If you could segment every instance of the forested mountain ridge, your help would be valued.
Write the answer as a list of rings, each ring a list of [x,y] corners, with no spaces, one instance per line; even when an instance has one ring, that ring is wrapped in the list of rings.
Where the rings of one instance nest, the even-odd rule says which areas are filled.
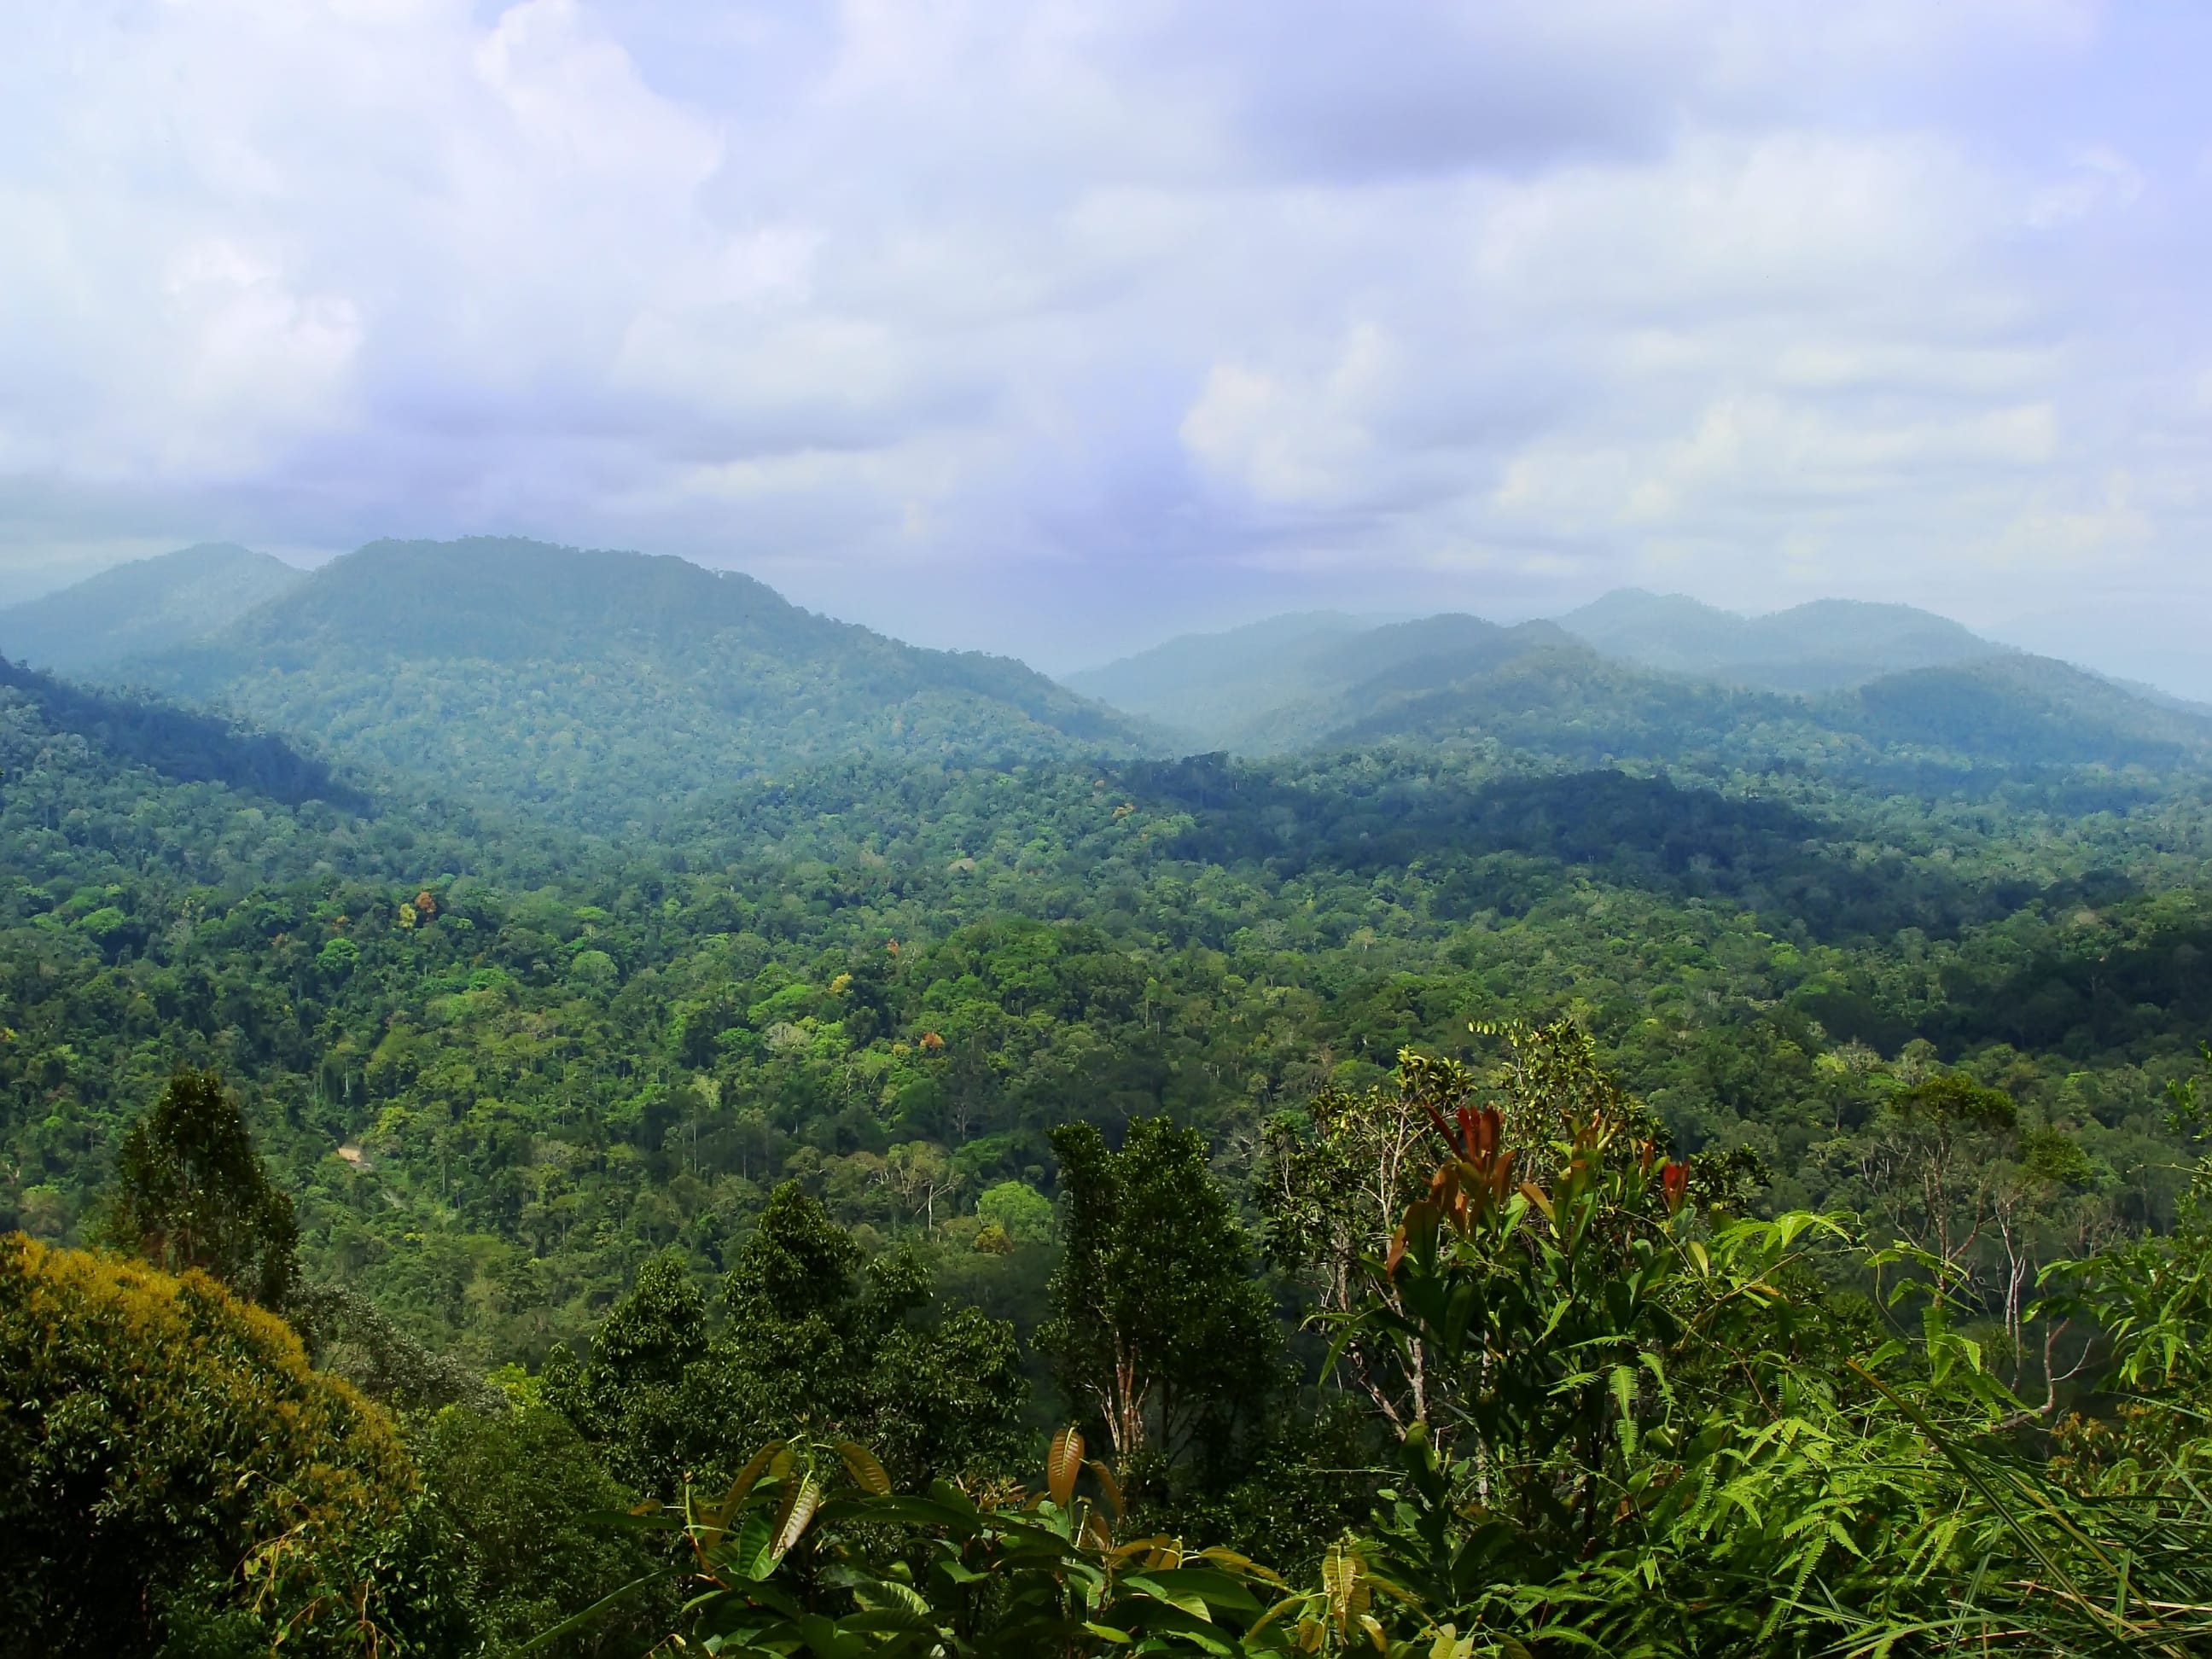
[[[1328,612],[1282,617],[1222,635],[1185,636],[1156,650],[1071,678],[1069,683],[1115,705],[1158,720],[1192,749],[1226,749],[1249,754],[1283,752],[1324,739],[1396,696],[1444,685],[1540,648],[1573,644],[1550,623],[1533,623],[1508,627],[1464,613],[1444,613],[1409,621],[1376,623]]]
[[[2016,653],[1945,618],[1907,606],[1823,599],[1765,617],[1746,617],[1685,598],[1621,589],[1560,618],[1508,628],[1457,612],[1391,623],[1329,612],[1289,615],[1218,634],[1186,635],[1111,664],[1066,677],[1072,688],[1169,726],[1192,749],[1226,749],[1249,754],[1277,752],[1356,734],[1386,719],[1394,702],[1469,681],[1536,650],[1593,652],[1608,662],[1740,690],[1827,699],[1899,673],[1998,663]],[[1552,666],[1564,671],[1572,656],[1553,655]]]
[[[1578,659],[1588,653],[1552,624],[1538,621],[1507,627],[1468,616],[1449,613],[1376,629],[1341,645],[1326,661],[1319,691],[1243,723],[1223,745],[1240,754],[1270,755],[1339,744],[1350,733],[1410,701],[1448,687],[1508,672],[1518,663],[1561,655]]]
[[[0,653],[31,665],[71,672],[107,670],[131,656],[162,650],[217,629],[305,579],[303,572],[271,556],[231,544],[201,544],[164,555],[118,565],[64,589],[0,610]]]
[[[1222,632],[1184,634],[1122,659],[1062,676],[1062,683],[1083,695],[1183,732],[1195,747],[1218,746],[1246,722],[1316,694],[1316,668],[1353,638],[1380,624],[1336,611],[1289,613]]]
[[[1746,617],[1682,597],[1621,588],[1558,619],[1559,626],[1606,655],[1668,672],[1714,678],[1765,690],[1813,694],[1846,690],[1889,673],[1961,664],[2006,654],[2008,648],[1984,640],[1948,618],[1903,605],[1825,599],[1760,616]]]
[[[318,570],[308,580],[202,642],[131,662],[127,673],[169,693],[234,707],[274,726],[318,732],[337,756],[601,830],[636,822],[730,777],[862,750],[937,758],[1131,751],[1138,738],[1133,724],[1009,659],[921,649],[799,609],[751,578],[663,557],[477,538],[456,543],[375,542]]]
[[[2153,703],[2067,664],[2021,654],[1881,677],[1849,690],[1809,698],[1639,668],[1571,643],[1524,652],[1428,690],[1403,690],[1387,678],[1356,689],[1338,704],[1347,714],[1365,701],[1366,711],[1325,732],[1316,743],[1347,746],[1387,742],[1498,744],[1576,767],[1632,760],[1664,766],[1763,770],[1781,764],[1838,775],[1895,777],[1917,766],[1956,779],[1972,768],[2201,768],[2212,763],[2212,720]]]
[[[1919,767],[1939,781],[1973,768],[2197,767],[2212,762],[2212,716],[2173,700],[2160,700],[2057,660],[1989,647],[1952,623],[1905,608],[1836,603],[1782,614],[1774,639],[1793,630],[1824,637],[1831,622],[1852,666],[1838,690],[1793,691],[1747,683],[1741,676],[1655,667],[1600,648],[1558,623],[1535,622],[1509,628],[1457,613],[1354,629],[1345,617],[1286,618],[1273,649],[1267,625],[1231,636],[1217,672],[1206,674],[1200,637],[1177,642],[1170,658],[1130,659],[1085,680],[1146,698],[1154,682],[1173,689],[1156,707],[1173,710],[1189,743],[1253,757],[1389,743],[1492,744],[1539,763],[1583,768],[1627,761],[1702,772],[1785,765],[1896,779]],[[1744,620],[1691,602],[1630,595],[1608,615],[1674,619],[1693,644],[1699,629],[1734,640]],[[1717,647],[1674,652],[1675,659],[1717,660]],[[1802,662],[1836,665],[1808,641]],[[1885,656],[1912,665],[1876,672],[1870,665]]]
[[[108,764],[139,767],[174,781],[220,783],[295,805],[318,800],[349,811],[366,811],[369,799],[354,787],[334,776],[327,764],[278,735],[241,728],[220,718],[141,696],[103,692],[0,659],[0,720],[5,720],[7,760],[0,762],[0,779],[39,765],[55,740],[76,739]]]

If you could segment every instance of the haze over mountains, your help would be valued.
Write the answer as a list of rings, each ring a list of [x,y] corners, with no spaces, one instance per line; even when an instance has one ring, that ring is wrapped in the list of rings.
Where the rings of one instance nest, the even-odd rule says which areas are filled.
[[[72,672],[108,669],[132,656],[155,653],[220,629],[306,578],[306,573],[269,555],[230,544],[201,544],[166,555],[117,565],[76,585],[0,610],[0,654],[28,665]]]
[[[917,648],[797,608],[755,580],[668,558],[480,538],[455,543],[375,542],[319,569],[307,580],[194,644],[134,660],[130,677],[176,696],[223,704],[275,726],[316,734],[338,754],[607,827],[765,769],[888,748],[917,757],[1036,757],[1079,744],[1114,752],[1133,746],[1133,727],[1012,659]]]
[[[1505,627],[1460,615],[1386,623],[1324,612],[1287,617],[1213,635],[1185,635],[1148,652],[1068,678],[1073,687],[1171,727],[1190,747],[1261,754],[1382,742],[1494,742],[1587,766],[1627,759],[1667,762],[1695,750],[1747,764],[1778,749],[1820,751],[1830,763],[1869,767],[1905,754],[2003,765],[2171,765],[2204,757],[2212,732],[2207,712],[1983,639],[1949,620],[1905,606],[1826,600],[1752,619],[1680,598],[1623,590],[1558,620]]]
[[[1662,669],[1774,690],[1812,694],[1850,689],[1887,673],[1955,665],[2002,655],[2010,648],[1982,638],[1955,622],[1911,606],[1832,599],[1815,601],[1760,617],[1744,617],[1681,596],[1622,588],[1559,618],[1559,625],[1603,653]]]
[[[1492,747],[1545,766],[1795,764],[1863,774],[1890,767],[2195,766],[2212,757],[2212,722],[2203,712],[1993,643],[1946,619],[1907,607],[1826,601],[1752,619],[1679,598],[1623,590],[1556,621],[1506,626],[1459,613],[1391,622],[1323,612],[1287,616],[1215,635],[1191,635],[1057,684],[1012,659],[923,649],[795,607],[757,580],[670,558],[478,538],[455,543],[375,542],[308,575],[238,547],[204,546],[127,566],[0,617],[0,651],[227,713],[353,766],[358,781],[392,775],[604,832],[647,822],[754,777],[859,756],[957,764],[1231,750],[1247,757],[1392,744]],[[115,722],[118,703],[77,706],[76,724]]]
[[[1435,617],[1407,623],[1328,612],[1297,613],[1215,634],[1182,635],[1131,657],[1065,677],[1066,684],[1091,696],[1235,747],[1280,732],[1285,707],[1340,696],[1387,665],[1399,672],[1401,688],[1434,678],[1455,649],[1463,645],[1480,655],[1581,641],[1604,656],[1658,670],[1765,690],[1814,695],[1850,689],[1889,673],[1987,659],[2011,651],[1946,618],[1904,605],[1823,599],[1765,617],[1745,617],[1683,596],[1622,588],[1552,622],[1508,631],[1470,617]]]

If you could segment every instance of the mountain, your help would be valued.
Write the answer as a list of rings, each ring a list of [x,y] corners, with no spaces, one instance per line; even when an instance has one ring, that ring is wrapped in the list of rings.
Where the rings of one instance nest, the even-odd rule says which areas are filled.
[[[580,825],[606,830],[651,819],[670,804],[767,769],[858,752],[889,752],[921,760],[1133,752],[1141,739],[1134,725],[1009,659],[921,649],[796,608],[758,580],[666,557],[483,538],[449,543],[379,541],[337,560],[209,638],[131,664],[131,675],[164,690],[228,705],[277,728],[314,732],[341,757],[416,775]]]
[[[1335,611],[1291,613],[1218,633],[1184,635],[1125,659],[1063,677],[1063,684],[1085,696],[1190,733],[1205,747],[1204,735],[1226,731],[1313,694],[1312,666],[1353,637],[1375,627],[1373,622]]]
[[[1741,616],[1682,597],[1624,588],[1558,619],[1561,627],[1603,653],[1651,667],[1773,690],[1814,694],[1846,690],[1889,673],[1960,664],[2005,654],[2008,648],[1983,639],[1954,621],[1906,605],[1827,599],[1756,617]]]
[[[1382,626],[1328,612],[1286,617],[1223,635],[1188,636],[1075,678],[1081,689],[1171,724],[1191,748],[1258,756],[1392,744],[1493,744],[1570,766],[1601,766],[1621,761],[1762,769],[1778,760],[1907,784],[1917,768],[1939,783],[1961,768],[2195,768],[2212,762],[2212,712],[1984,641],[1954,623],[1907,606],[1826,600],[1751,619],[1685,598],[1621,590],[1559,620],[1508,627],[1455,612]]]
[[[1329,612],[1291,614],[1220,634],[1182,636],[1146,653],[1068,678],[1071,688],[1168,726],[1190,747],[1259,753],[1292,749],[1364,714],[1378,696],[1441,685],[1491,663],[1565,637],[1547,623],[1509,628],[1459,612],[1387,623]]]
[[[215,631],[305,579],[305,573],[270,556],[230,544],[205,544],[112,568],[76,585],[0,611],[0,652],[32,665],[75,673],[107,669],[132,656],[161,651]]]
[[[70,762],[80,771],[110,781],[136,767],[174,783],[216,783],[295,806],[315,800],[353,812],[366,812],[372,803],[360,791],[334,777],[328,765],[276,735],[240,727],[233,722],[142,696],[111,693],[75,684],[0,659],[0,721],[9,740],[0,746],[0,775],[13,781],[57,767],[57,744],[74,751]]]
[[[2149,697],[2058,660],[2021,653],[1886,676],[1822,705],[1822,711],[1878,745],[1968,754],[1978,759],[2016,764],[2133,766],[2159,769],[2203,763],[2212,750],[2212,712]]]
[[[1371,629],[1342,642],[1307,665],[1308,694],[1241,724],[1229,733],[1226,746],[1247,754],[1281,753],[1321,743],[1401,702],[1492,672],[1532,655],[1566,649],[1582,655],[1588,653],[1552,623],[1538,622],[1508,627],[1460,613],[1445,614]]]
[[[1599,766],[1619,761],[1765,771],[1783,763],[1841,775],[1902,779],[1916,767],[1935,767],[1937,775],[1962,768],[2202,768],[2212,763],[2212,719],[2159,705],[2063,662],[2016,654],[1883,676],[1847,690],[1810,698],[1644,668],[1571,641],[1509,656],[1434,689],[1392,695],[1382,685],[1367,688],[1369,708],[1316,739],[1316,746],[1356,748],[1382,743],[1501,745],[1574,766]],[[1354,695],[1339,704],[1347,713],[1361,701]]]
[[[1801,699],[1646,669],[1606,657],[1551,624],[1530,624],[1529,649],[1471,665],[1469,672],[1425,685],[1378,684],[1358,688],[1337,704],[1340,720],[1310,746],[1350,749],[1380,744],[1495,744],[1575,766],[1598,766],[1628,758],[1661,763],[1706,762],[1720,750],[1758,743],[1770,728],[1803,722],[1808,710]]]
[[[1073,690],[1170,726],[1193,748],[1278,752],[1377,716],[1389,695],[1437,690],[1527,651],[1577,643],[1607,659],[1749,689],[1813,696],[1846,690],[1893,673],[1992,659],[2009,653],[1948,619],[1903,605],[1822,599],[1768,616],[1748,618],[1686,597],[1620,589],[1556,621],[1509,629],[1469,616],[1450,614],[1390,625],[1332,612],[1291,614],[1221,634],[1182,636],[1146,652],[1067,678]]]

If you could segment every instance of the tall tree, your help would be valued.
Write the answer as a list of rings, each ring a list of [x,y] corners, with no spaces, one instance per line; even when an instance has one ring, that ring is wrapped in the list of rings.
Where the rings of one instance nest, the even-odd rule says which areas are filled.
[[[101,1230],[106,1241],[174,1273],[198,1268],[264,1307],[283,1310],[295,1291],[297,1231],[292,1200],[270,1182],[235,1103],[216,1073],[180,1069],[171,1077],[157,1105],[133,1125],[118,1150],[116,1182]]]
[[[1238,1414],[1263,1402],[1276,1373],[1279,1337],[1267,1295],[1250,1275],[1250,1253],[1244,1231],[1206,1166],[1204,1140],[1196,1132],[1160,1118],[1132,1121],[1120,1152],[1110,1150],[1095,1126],[1066,1124],[1052,1134],[1066,1205],[1066,1255],[1049,1287],[1053,1315],[1038,1334],[1039,1345],[1055,1359],[1062,1388],[1077,1409],[1096,1408],[1123,1467],[1148,1448],[1172,1458],[1206,1441],[1218,1447]]]
[[[611,1312],[582,1366],[562,1347],[548,1359],[545,1393],[599,1446],[616,1476],[653,1493],[672,1493],[684,1474],[728,1476],[762,1441],[824,1426],[872,1446],[899,1478],[917,1481],[1004,1467],[1018,1451],[1024,1390],[1012,1328],[969,1308],[939,1308],[922,1266],[904,1251],[869,1261],[860,1245],[794,1182],[775,1192],[725,1281],[726,1327],[709,1340],[705,1303],[679,1259],[665,1255],[646,1267],[634,1292]]]

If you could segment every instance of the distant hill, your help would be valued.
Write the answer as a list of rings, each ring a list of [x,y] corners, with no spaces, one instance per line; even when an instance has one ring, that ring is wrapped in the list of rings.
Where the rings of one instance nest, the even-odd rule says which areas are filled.
[[[1884,677],[1821,705],[1821,714],[1880,744],[1960,753],[2015,764],[2097,764],[2161,769],[2203,762],[2212,750],[2212,714],[2170,701],[2153,701],[2128,688],[2055,659],[2021,653]]]
[[[1292,749],[1369,711],[1375,698],[1443,684],[1540,644],[1564,641],[1565,636],[1547,623],[1509,629],[1470,615],[1450,613],[1388,624],[1334,612],[1291,614],[1217,635],[1185,635],[1143,653],[1068,678],[1071,688],[1168,726],[1194,750],[1224,748],[1253,754]]]
[[[47,741],[60,735],[82,740],[95,770],[138,766],[177,783],[219,783],[295,806],[316,800],[351,811],[367,811],[372,803],[358,790],[333,776],[329,766],[278,736],[240,727],[219,717],[174,707],[156,698],[100,691],[0,659],[0,726],[6,726],[13,753],[1,771],[15,774],[46,764]]]
[[[2212,765],[2212,719],[2153,703],[2105,680],[2055,660],[2016,654],[1884,676],[1848,690],[1808,698],[1642,668],[1571,642],[1531,650],[1425,692],[1370,696],[1370,711],[1323,734],[1318,745],[1350,748],[1382,743],[1494,744],[1582,767],[1626,760],[1765,769],[1791,763],[1828,772],[1895,775],[1912,766],[2174,768]]]
[[[1339,702],[1341,721],[1310,745],[1352,749],[1383,742],[1492,744],[1579,766],[1601,766],[1631,759],[1662,763],[1714,757],[1723,750],[1758,744],[1768,731],[1803,724],[1809,711],[1801,699],[1652,671],[1605,657],[1550,624],[1532,624],[1531,648],[1474,666],[1473,672],[1422,687],[1364,686]]]
[[[932,759],[1134,752],[1139,728],[1010,659],[920,649],[797,608],[757,580],[674,559],[491,538],[448,543],[380,541],[339,559],[208,639],[132,663],[129,672],[163,689],[234,707],[275,726],[314,732],[337,753],[604,830],[651,819],[665,805],[763,770],[861,751]]]
[[[1341,613],[1322,611],[1286,614],[1223,632],[1183,635],[1126,659],[1062,677],[1064,684],[1088,697],[1157,721],[1189,738],[1198,748],[1284,705],[1315,695],[1315,666],[1348,640],[1374,628],[1376,623]]]
[[[161,651],[220,629],[305,579],[305,573],[270,556],[230,544],[205,544],[111,568],[76,585],[0,611],[0,653],[32,665],[72,673],[109,669],[129,657]]]
[[[1344,641],[1309,665],[1310,695],[1243,723],[1229,733],[1226,746],[1247,754],[1281,753],[1325,741],[1411,699],[1499,671],[1529,656],[1565,649],[1582,658],[1589,654],[1552,623],[1538,622],[1508,627],[1463,614],[1449,613],[1371,629]]]
[[[1384,626],[1334,613],[1295,614],[1217,635],[1189,635],[1072,679],[1077,689],[1172,726],[1188,748],[1255,756],[1380,741],[1490,741],[1580,764],[1818,752],[1827,763],[1866,766],[1909,755],[1940,765],[2196,764],[2212,731],[2209,711],[1991,643],[1952,621],[1908,606],[1826,599],[1747,618],[1684,597],[1621,589],[1557,621],[1508,627],[1455,613]]]
[[[1891,673],[1960,664],[2007,654],[2008,648],[1983,639],[1955,622],[1907,605],[1827,599],[1759,617],[1743,617],[1682,596],[1623,588],[1558,619],[1561,627],[1602,653],[1651,667],[1764,689],[1810,695],[1846,690]]]

